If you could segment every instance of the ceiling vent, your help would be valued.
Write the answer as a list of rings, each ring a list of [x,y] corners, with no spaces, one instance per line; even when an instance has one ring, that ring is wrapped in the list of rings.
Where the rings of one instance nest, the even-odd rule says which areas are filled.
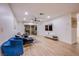
[[[40,13],[40,15],[44,15],[44,13]]]

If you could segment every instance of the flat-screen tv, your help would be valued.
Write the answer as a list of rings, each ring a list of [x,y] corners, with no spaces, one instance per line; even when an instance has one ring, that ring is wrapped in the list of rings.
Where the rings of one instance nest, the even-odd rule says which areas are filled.
[[[45,31],[52,31],[53,30],[52,25],[53,24],[49,25],[45,25]]]

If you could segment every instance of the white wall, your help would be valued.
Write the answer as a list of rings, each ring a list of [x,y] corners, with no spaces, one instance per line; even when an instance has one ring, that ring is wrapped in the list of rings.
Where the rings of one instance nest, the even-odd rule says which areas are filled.
[[[77,41],[79,43],[79,21],[77,22]],[[78,19],[79,20],[79,19]]]
[[[37,27],[38,31],[37,29],[38,35],[48,36],[52,37],[54,35],[58,36],[60,41],[66,42],[67,43],[72,44],[71,33],[71,20],[69,15],[65,15],[65,16],[60,17],[56,19],[54,19],[51,21],[46,22],[38,25],[38,29]],[[48,31],[50,32],[46,31],[45,30],[45,24],[52,24],[53,26],[53,31]],[[49,34],[48,35],[48,33],[49,33]]]
[[[14,21],[15,19],[12,13],[11,9],[10,9],[8,4],[0,4],[0,31],[2,31],[0,34],[0,45],[11,37],[15,34],[15,30],[17,29],[14,29]]]
[[[77,15],[77,35],[79,38],[79,12]]]
[[[25,30],[24,25],[24,24],[20,22],[19,21],[17,28],[18,29],[17,32],[21,32],[22,35],[24,32],[24,28]]]
[[[79,20],[77,23],[77,37],[79,37]]]
[[[16,33],[21,32],[23,35],[24,31],[24,24],[22,22],[18,22],[15,18],[14,21],[14,34],[18,34]]]
[[[77,15],[77,40],[79,44],[79,12]]]

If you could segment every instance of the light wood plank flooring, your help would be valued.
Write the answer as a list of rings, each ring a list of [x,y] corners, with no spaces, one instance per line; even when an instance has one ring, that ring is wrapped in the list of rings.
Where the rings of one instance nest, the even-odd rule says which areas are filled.
[[[35,39],[33,44],[25,45],[24,49],[24,53],[23,56],[78,56],[79,54],[79,44],[74,45],[70,45],[59,41],[54,41],[50,39],[40,36],[34,36]]]

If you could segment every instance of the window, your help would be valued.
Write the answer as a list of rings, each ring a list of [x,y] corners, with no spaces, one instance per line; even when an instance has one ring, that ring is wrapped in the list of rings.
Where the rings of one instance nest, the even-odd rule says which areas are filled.
[[[50,25],[45,25],[45,31],[52,31],[52,24]]]
[[[52,31],[52,25],[49,25],[49,31]]]
[[[48,25],[45,25],[45,31],[48,31]]]

